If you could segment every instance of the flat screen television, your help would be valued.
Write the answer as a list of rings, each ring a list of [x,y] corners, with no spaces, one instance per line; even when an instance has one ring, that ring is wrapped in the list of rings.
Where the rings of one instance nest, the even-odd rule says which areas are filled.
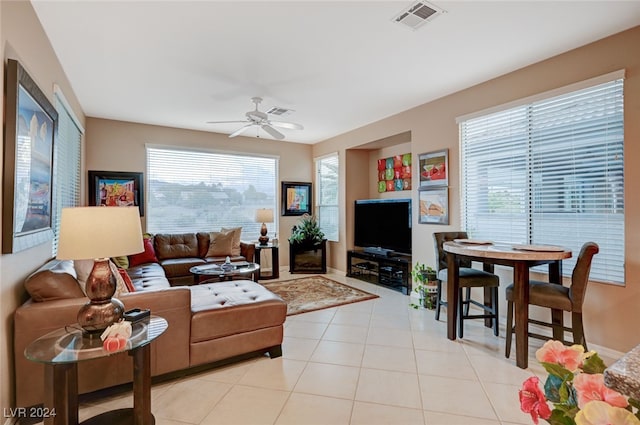
[[[371,199],[367,200],[356,200],[354,214],[354,245],[364,248],[369,252],[374,252],[376,248],[380,248],[379,253],[386,254],[390,251],[401,254],[411,254],[412,240],[411,199]],[[365,248],[374,248],[373,250]]]

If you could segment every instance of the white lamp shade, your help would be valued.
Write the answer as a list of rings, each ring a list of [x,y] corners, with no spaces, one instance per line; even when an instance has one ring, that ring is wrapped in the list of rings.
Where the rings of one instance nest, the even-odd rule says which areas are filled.
[[[144,250],[141,226],[138,207],[75,207],[62,209],[57,259],[69,260],[92,259],[128,255],[142,252]]]
[[[274,216],[273,209],[265,208],[261,209],[256,210],[256,222],[261,223],[272,223],[274,220]]]

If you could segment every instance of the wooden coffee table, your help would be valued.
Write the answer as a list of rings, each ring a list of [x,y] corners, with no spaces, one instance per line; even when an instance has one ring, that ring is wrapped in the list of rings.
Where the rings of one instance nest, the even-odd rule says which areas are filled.
[[[229,268],[225,267],[221,264],[208,264],[191,267],[189,271],[193,274],[194,280],[194,284],[209,283],[213,281],[219,281],[230,280],[242,276],[247,277],[251,274],[251,279],[256,282],[258,281],[258,272],[260,268],[259,264],[250,262],[233,262]]]

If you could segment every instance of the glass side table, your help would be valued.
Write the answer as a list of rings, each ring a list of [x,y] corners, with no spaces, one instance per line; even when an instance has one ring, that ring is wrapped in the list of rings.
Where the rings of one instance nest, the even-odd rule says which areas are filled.
[[[102,348],[102,342],[99,334],[90,337],[83,336],[83,332],[77,324],[56,330],[33,341],[25,350],[24,354],[27,359],[36,362],[43,363],[45,367],[45,397],[42,415],[45,425],[78,425],[78,399],[77,366],[78,362],[105,357],[126,351],[133,359],[133,387],[134,405],[132,409],[119,409],[101,414],[84,421],[83,425],[116,424],[151,425],[155,423],[151,410],[150,343],[164,332],[168,326],[167,320],[158,316],[152,316],[132,323],[132,335],[124,349],[116,352],[108,352]]]

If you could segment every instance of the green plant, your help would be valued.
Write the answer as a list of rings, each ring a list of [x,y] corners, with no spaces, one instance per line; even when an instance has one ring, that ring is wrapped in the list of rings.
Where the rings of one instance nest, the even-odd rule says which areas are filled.
[[[305,214],[301,218],[299,223],[293,227],[291,236],[289,238],[289,242],[292,244],[296,244],[314,246],[320,244],[324,238],[324,234],[321,230],[317,222],[313,216]]]
[[[416,262],[416,263],[411,273],[413,280],[415,283],[413,291],[419,295],[420,305],[412,303],[411,306],[416,309],[421,306],[430,309],[435,308],[435,287],[437,276],[435,269],[427,265]]]

